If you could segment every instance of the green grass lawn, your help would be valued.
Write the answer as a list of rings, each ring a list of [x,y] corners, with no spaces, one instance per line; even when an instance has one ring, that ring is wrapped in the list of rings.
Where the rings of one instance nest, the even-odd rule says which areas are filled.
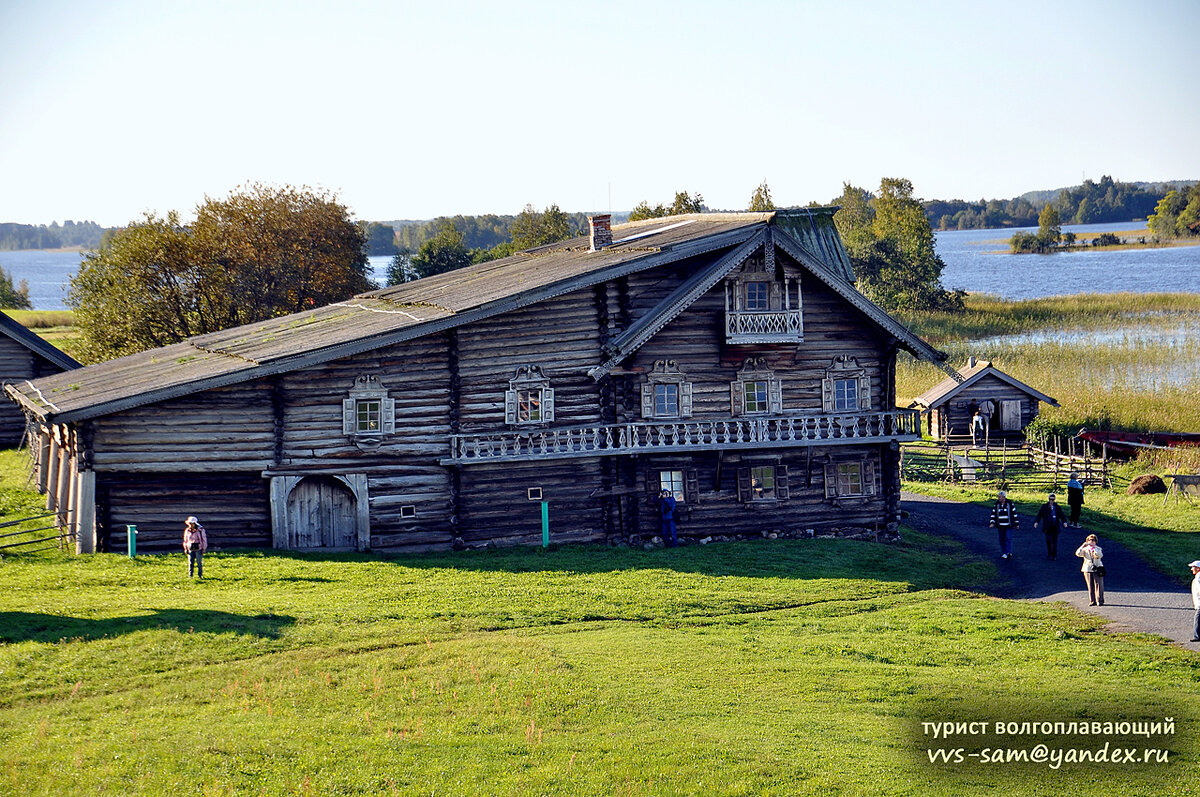
[[[913,795],[1105,793],[1187,795],[1199,759],[1198,656],[1147,637],[1101,634],[1098,620],[1057,606],[990,599],[976,592],[996,579],[995,569],[944,540],[908,533],[898,546],[838,540],[766,540],[652,551],[575,547],[385,558],[362,555],[311,556],[242,551],[209,555],[204,581],[187,580],[183,555],[74,557],[51,553],[5,558],[0,569],[0,794],[778,794]],[[1142,765],[933,765],[924,750],[980,740],[923,737],[921,721],[1158,719],[1174,717],[1176,734],[1136,740],[1137,746],[1170,748],[1170,762]],[[1111,737],[1081,737],[1063,746],[1098,747]],[[988,743],[1032,747],[1037,739],[1018,737]]]

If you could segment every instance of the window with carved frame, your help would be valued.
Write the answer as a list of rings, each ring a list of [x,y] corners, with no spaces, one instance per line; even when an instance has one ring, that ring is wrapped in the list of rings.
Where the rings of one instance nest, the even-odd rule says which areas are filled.
[[[387,389],[375,375],[365,374],[357,378],[354,385],[342,402],[343,434],[353,439],[360,448],[373,448],[378,446],[384,436],[395,434],[395,399],[389,398]]]
[[[743,364],[743,368],[736,373],[737,378],[731,383],[731,412],[735,416],[770,414],[779,414],[783,413],[782,394],[782,385],[765,358],[746,358]]]
[[[827,499],[854,498],[864,498],[874,496],[876,491],[874,462],[870,458],[862,457],[853,459],[838,459],[825,462],[825,490]]]
[[[675,360],[657,360],[647,377],[647,381],[641,386],[641,405],[642,417],[646,419],[663,418],[686,418],[692,416],[692,385]]]
[[[505,412],[506,424],[514,426],[534,426],[554,421],[554,392],[539,365],[528,365],[518,368],[505,395]]]
[[[870,379],[865,368],[860,366],[855,358],[846,355],[842,355],[835,358],[826,370],[825,377],[822,381],[822,410],[827,413],[840,413],[865,412],[871,409]]]

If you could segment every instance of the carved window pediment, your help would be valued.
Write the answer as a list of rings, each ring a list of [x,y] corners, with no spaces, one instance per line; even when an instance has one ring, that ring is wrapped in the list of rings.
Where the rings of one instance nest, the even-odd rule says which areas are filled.
[[[736,272],[726,279],[726,341],[733,344],[755,343],[803,342],[800,281],[798,276],[790,276],[781,268],[777,268],[773,255],[773,247],[767,245],[764,255],[751,258]]]
[[[387,389],[375,375],[365,374],[358,377],[342,403],[343,434],[352,438],[358,447],[365,450],[377,448],[384,437],[395,433],[395,399],[389,398]]]
[[[745,358],[742,369],[737,372],[736,378],[731,384],[731,411],[734,416],[753,415],[779,414],[783,412],[781,383],[765,358]]]
[[[834,358],[831,364],[826,370],[822,385],[822,408],[825,413],[852,412],[865,412],[871,410],[871,392],[870,379],[866,369],[860,366],[855,358],[845,355],[841,355]]]

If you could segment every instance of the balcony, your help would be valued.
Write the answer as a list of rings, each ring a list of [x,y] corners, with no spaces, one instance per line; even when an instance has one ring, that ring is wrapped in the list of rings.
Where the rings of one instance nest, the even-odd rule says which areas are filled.
[[[468,464],[480,462],[504,462],[603,456],[721,450],[781,448],[919,440],[919,410],[896,409],[892,411],[829,415],[793,415],[702,420],[654,421],[621,424],[566,427],[533,431],[509,431],[451,436],[451,456],[441,464]]]
[[[779,343],[803,342],[801,309],[785,309],[776,311],[726,310],[726,341],[731,344]]]

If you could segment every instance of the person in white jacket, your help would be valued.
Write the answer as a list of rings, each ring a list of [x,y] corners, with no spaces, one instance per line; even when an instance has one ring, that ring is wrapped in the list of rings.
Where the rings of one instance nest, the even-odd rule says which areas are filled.
[[[1102,561],[1103,553],[1095,534],[1089,534],[1084,542],[1076,551],[1076,556],[1083,559],[1082,571],[1089,595],[1090,605],[1104,605],[1104,579],[1105,569]]]
[[[1200,642],[1200,559],[1192,562],[1188,565],[1194,577],[1191,586],[1192,599],[1195,611],[1193,637],[1191,642]]]

